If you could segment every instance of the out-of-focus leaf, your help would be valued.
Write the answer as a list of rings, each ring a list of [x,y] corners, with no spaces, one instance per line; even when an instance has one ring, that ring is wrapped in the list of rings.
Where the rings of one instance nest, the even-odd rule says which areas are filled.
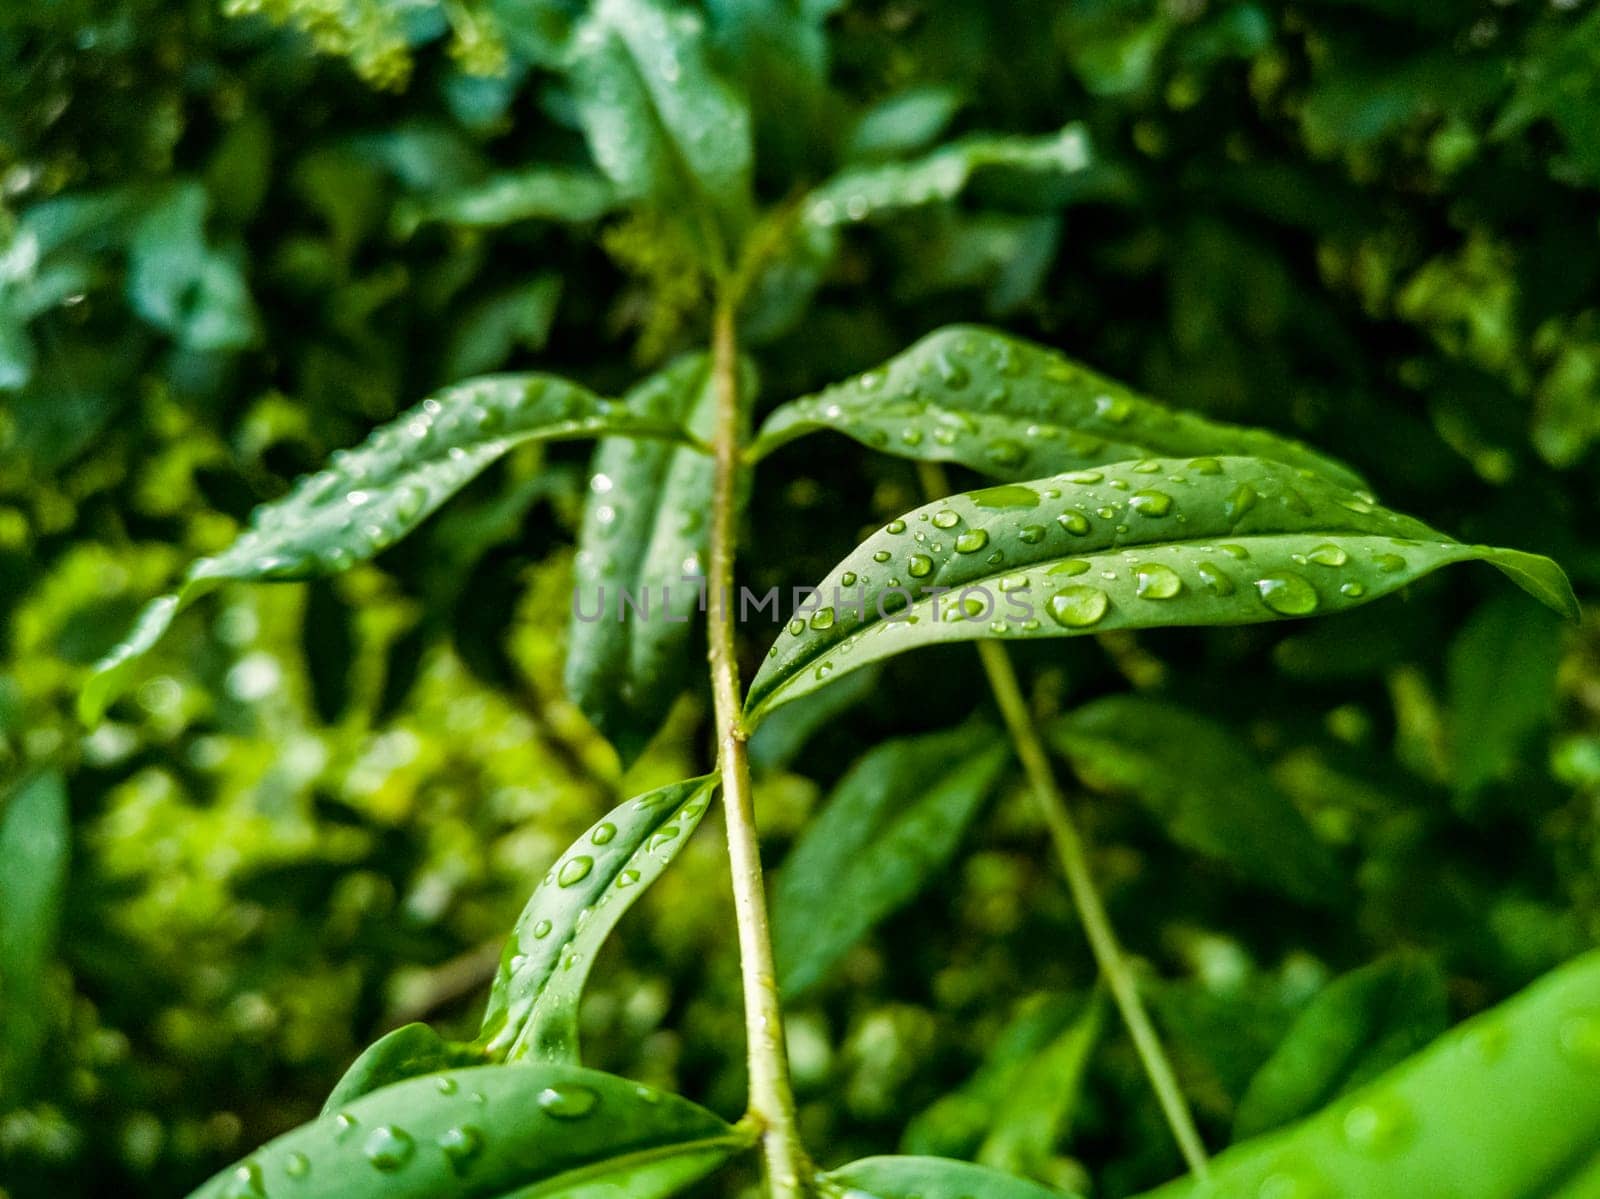
[[[493,294],[474,304],[464,313],[451,338],[445,357],[447,377],[455,378],[500,368],[519,347],[537,351],[543,348],[548,338],[561,294],[562,278],[555,273],[543,273],[526,282]]]
[[[988,728],[975,724],[949,731],[885,742],[868,752],[845,775],[782,866],[775,885],[773,907],[773,941],[779,988],[787,996],[797,996],[821,980],[836,960],[876,924],[917,895],[954,855],[965,829],[993,789],[1009,757]]]
[[[17,1106],[26,1095],[45,1039],[49,1015],[43,978],[54,954],[69,861],[70,839],[68,804],[64,779],[58,771],[48,770],[37,773],[12,790],[0,808],[0,1010],[6,1014],[0,1022],[0,1106]]]
[[[999,1100],[996,1118],[976,1157],[980,1163],[1008,1173],[1037,1177],[1071,1123],[1089,1061],[1099,1040],[1103,1007],[1097,991],[1070,1026],[1018,1072],[1012,1085]]]
[[[1409,956],[1396,956],[1366,965],[1335,980],[1315,996],[1297,1018],[1269,1059],[1255,1072],[1235,1114],[1233,1134],[1235,1141],[1251,1138],[1310,1114],[1423,1048],[1448,1027],[1449,1015],[1445,978],[1431,959]]]
[[[895,158],[924,149],[943,132],[963,102],[962,93],[954,86],[925,83],[885,97],[861,115],[846,139],[845,154],[851,160],[868,160]]]
[[[790,764],[812,736],[836,717],[864,701],[878,684],[881,672],[875,668],[856,672],[838,686],[814,693],[802,701],[781,709],[758,727],[749,739],[748,750],[752,766],[757,772],[781,770]]]
[[[982,1166],[944,1158],[883,1156],[858,1160],[820,1176],[820,1181],[839,1189],[843,1194],[871,1199],[1065,1199],[1061,1192]]]
[[[429,221],[473,228],[496,228],[531,220],[567,222],[591,222],[613,210],[619,202],[614,188],[606,178],[588,170],[554,167],[538,167],[501,174],[474,185],[397,205],[395,223],[405,232]]]
[[[1174,841],[1231,864],[1244,877],[1309,902],[1327,902],[1338,895],[1342,883],[1335,861],[1287,796],[1279,790],[1253,754],[1225,726],[1173,705],[1135,695],[1115,695],[1092,701],[1055,720],[1047,730],[1052,745],[1068,759],[1082,779],[1096,789],[1130,795],[1148,808]]]
[[[478,1043],[489,1057],[511,1061],[578,1062],[578,1004],[595,955],[621,916],[674,859],[700,821],[718,784],[713,775],[661,787],[616,808],[579,838],[553,866],[528,901],[508,941],[491,992]]]
[[[531,1064],[460,1069],[398,1083],[359,1098],[334,1116],[323,1116],[268,1143],[193,1192],[193,1199],[233,1199],[241,1194],[296,1194],[311,1199],[474,1199],[615,1193],[634,1199],[657,1199],[683,1189],[747,1147],[750,1138],[689,1101],[609,1074],[563,1065]]]
[[[785,179],[805,172],[817,148],[811,144],[829,131],[831,123],[827,114],[829,47],[823,22],[838,5],[836,0],[706,0],[711,39],[719,64],[740,88],[751,109],[757,163],[766,174]]]
[[[1600,133],[1596,133],[1600,112],[1600,87],[1593,70],[1594,57],[1600,50],[1600,12],[1592,12],[1577,24],[1557,35],[1553,29],[1536,52],[1523,61],[1517,86],[1494,125],[1494,137],[1512,138],[1540,119],[1549,119],[1559,132],[1574,162],[1592,182],[1600,182]]]
[[[1459,543],[1311,472],[1256,458],[1202,458],[1121,463],[953,496],[892,521],[857,547],[815,589],[821,605],[809,618],[793,618],[750,685],[747,703],[750,720],[863,666],[912,648],[989,637],[1018,640],[1129,628],[1245,624],[1343,611],[1377,599],[1449,563],[1487,561],[1534,597],[1562,614],[1576,614],[1578,604],[1564,573],[1548,558],[1508,549]]]
[[[242,271],[234,258],[208,245],[204,227],[208,201],[205,189],[195,182],[178,186],[151,205],[140,221],[129,247],[127,287],[130,305],[149,323],[173,335],[183,346],[198,350],[240,349],[252,343],[257,333],[257,318]]]
[[[1294,441],[1254,429],[1224,424],[1158,404],[1054,352],[979,326],[954,326],[933,332],[880,367],[776,409],[765,421],[750,452],[758,459],[801,436],[823,429],[838,431],[882,452],[932,461],[955,462],[993,476],[1018,480],[1142,457],[1229,454],[1252,455],[1311,469],[1349,486],[1360,486],[1360,479],[1346,467]]]
[[[257,508],[249,529],[221,554],[194,562],[177,591],[154,601],[145,609],[127,638],[98,664],[81,691],[78,708],[84,721],[94,723],[126,684],[140,657],[156,643],[180,610],[227,580],[285,580],[338,572],[381,551],[410,532],[447,499],[513,446],[530,441],[593,437],[604,433],[679,440],[686,437],[680,425],[602,398],[564,380],[535,375],[487,377],[448,388],[372,434],[359,448],[337,453],[327,468],[301,480],[286,497]]]
[[[1593,1084],[1600,1053],[1600,953],[1592,952],[1555,971],[1500,1006],[1460,1026],[1355,1093],[1344,1096],[1302,1122],[1236,1146],[1213,1160],[1209,1182],[1186,1177],[1148,1193],[1147,1199],[1188,1199],[1219,1194],[1325,1192],[1346,1199],[1387,1199],[1399,1195],[1450,1195],[1458,1199],[1509,1199],[1558,1193],[1564,1182],[1588,1168],[1600,1133],[1600,1088]]]
[[[485,1064],[482,1047],[445,1041],[427,1024],[411,1023],[395,1029],[374,1042],[356,1058],[329,1094],[321,1110],[324,1116],[332,1115],[362,1096],[406,1079],[460,1067]]]

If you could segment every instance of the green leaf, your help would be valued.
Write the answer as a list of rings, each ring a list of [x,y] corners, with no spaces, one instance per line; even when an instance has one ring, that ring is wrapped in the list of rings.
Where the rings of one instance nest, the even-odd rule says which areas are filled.
[[[819,1182],[839,1188],[853,1199],[1066,1199],[1061,1192],[982,1166],[944,1158],[883,1156],[862,1159],[821,1175]]]
[[[1212,1195],[1327,1194],[1346,1199],[1392,1199],[1396,1196],[1448,1195],[1455,1199],[1531,1199],[1559,1192],[1561,1182],[1589,1164],[1600,1132],[1600,952],[1591,952],[1550,974],[1499,1007],[1460,1026],[1361,1090],[1342,1098],[1303,1122],[1234,1147],[1213,1160],[1209,1184],[1186,1177],[1148,1193],[1146,1199],[1194,1199]]]
[[[996,784],[1008,760],[1008,750],[987,727],[973,723],[954,730],[885,742],[868,752],[846,774],[785,861],[775,884],[773,907],[773,945],[780,991],[787,997],[799,995],[822,979],[830,967],[873,926],[917,895],[952,857],[966,828]]]
[[[16,786],[0,808],[0,1013],[0,1106],[17,1105],[26,1096],[45,1039],[49,1011],[45,991],[45,975],[55,951],[70,854],[69,808],[64,781],[59,771],[45,770]]]
[[[129,247],[127,286],[129,302],[146,321],[174,336],[184,347],[197,350],[228,350],[245,348],[255,340],[258,321],[242,271],[235,259],[211,247],[206,240],[204,226],[208,197],[200,183],[185,183],[153,203],[138,224]]]
[[[1234,865],[1242,875],[1308,902],[1327,902],[1337,897],[1343,881],[1334,859],[1287,796],[1282,793],[1250,750],[1225,726],[1171,704],[1125,693],[1092,701],[1053,721],[1047,736],[1085,782],[1097,790],[1130,795],[1148,808],[1175,842]]]
[[[335,1115],[323,1116],[272,1141],[193,1191],[193,1199],[239,1199],[292,1194],[310,1199],[481,1199],[608,1193],[646,1199],[669,1195],[706,1175],[750,1144],[747,1136],[687,1100],[615,1076],[570,1066],[544,1064],[460,1069],[401,1082],[358,1099]]]
[[[358,1098],[388,1085],[421,1075],[439,1072],[457,1067],[485,1064],[482,1047],[446,1041],[425,1023],[410,1023],[381,1036],[359,1055],[331,1091],[322,1108],[323,1115],[333,1114]]]
[[[445,352],[445,371],[449,377],[458,378],[500,368],[518,348],[541,350],[547,342],[562,290],[561,276],[545,271],[526,281],[490,294],[467,309],[453,331]]]
[[[1559,613],[1576,614],[1577,604],[1564,573],[1549,559],[1512,550],[1453,542],[1420,522],[1394,513],[1312,472],[1249,457],[1132,461],[959,495],[919,508],[867,538],[818,586],[818,611],[792,620],[751,684],[747,707],[752,719],[855,669],[911,648],[988,637],[1016,640],[1131,628],[1245,624],[1347,610],[1381,597],[1451,562],[1487,561]],[[950,588],[955,598],[933,594],[931,588]]]
[[[1256,1136],[1312,1113],[1348,1091],[1367,1082],[1426,1045],[1448,1027],[1449,1017],[1445,978],[1432,960],[1414,956],[1397,956],[1370,964],[1340,977],[1317,994],[1296,1019],[1269,1059],[1257,1070],[1239,1104],[1234,1121],[1234,1140]]]
[[[148,604],[126,639],[97,664],[79,696],[79,716],[93,724],[126,686],[139,658],[153,647],[180,611],[227,580],[291,580],[338,572],[381,551],[409,533],[447,499],[508,450],[524,442],[625,434],[636,437],[689,440],[679,425],[599,397],[569,382],[542,375],[489,376],[445,389],[373,433],[359,448],[334,454],[328,468],[300,480],[287,496],[257,508],[249,529],[221,554],[194,562],[177,591]]]
[[[566,70],[593,157],[624,199],[680,214],[697,231],[709,222],[726,236],[737,232],[750,217],[752,159],[750,117],[744,102],[708,61],[704,21],[696,12],[654,0],[596,0],[574,37]]]
[[[1080,1094],[1089,1061],[1101,1034],[1103,1004],[1097,990],[1072,1023],[1056,1039],[1018,1071],[1007,1091],[999,1097],[993,1124],[977,1155],[981,1164],[1010,1173],[1037,1177],[1069,1126]]]
[[[933,332],[881,366],[818,393],[783,405],[766,419],[749,453],[757,460],[793,440],[819,430],[834,430],[880,451],[919,460],[958,463],[991,476],[1016,480],[1145,457],[1224,454],[1260,457],[1318,471],[1335,481],[1357,488],[1362,480],[1346,467],[1293,441],[1259,430],[1226,424],[1163,406],[1051,350],[978,326],[952,326]]]
[[[578,1061],[578,1011],[582,991],[595,955],[620,918],[678,854],[701,819],[718,784],[713,775],[661,787],[616,808],[579,838],[556,862],[529,899],[508,940],[489,999],[478,1043],[491,1058],[567,1063]]]
[[[852,673],[838,686],[813,693],[804,700],[781,709],[759,726],[748,740],[748,751],[752,768],[758,773],[780,771],[790,764],[814,735],[838,716],[866,700],[877,686],[881,672],[872,668]]]
[[[962,91],[950,85],[929,83],[917,85],[885,97],[861,114],[845,140],[845,153],[850,159],[861,160],[893,159],[920,150],[941,135],[965,101]]]
[[[495,175],[481,183],[397,205],[395,223],[405,232],[430,221],[470,228],[497,228],[525,221],[590,222],[616,209],[619,198],[608,179],[589,170],[546,166]]]

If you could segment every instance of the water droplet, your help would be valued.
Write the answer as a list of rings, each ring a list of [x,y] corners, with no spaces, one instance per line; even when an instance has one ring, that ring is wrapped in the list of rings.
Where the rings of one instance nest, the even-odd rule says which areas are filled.
[[[845,571],[841,577],[840,582],[841,586],[846,587],[853,587],[858,581],[858,577],[854,571]]]
[[[987,532],[982,529],[973,529],[964,533],[955,540],[954,547],[958,553],[974,553],[980,551],[988,544],[989,538]]]
[[[970,499],[977,507],[989,509],[1031,508],[1038,504],[1039,496],[1033,489],[1016,484],[1008,484],[984,489],[970,493]]]
[[[1116,515],[1116,508],[1112,506],[1104,506],[1097,509],[1097,515],[1103,519],[1113,519]]]
[[[1317,608],[1319,600],[1315,590],[1303,577],[1287,572],[1263,575],[1256,582],[1258,593],[1264,605],[1271,610],[1282,615],[1298,616],[1310,614]]]
[[[1080,470],[1064,473],[1058,476],[1061,480],[1070,483],[1087,485],[1103,482],[1104,476],[1102,472],[1090,470]]]
[[[1018,466],[1026,457],[1026,449],[1020,442],[1007,439],[1000,439],[986,445],[986,453],[989,459],[997,465],[1004,467]]]
[[[436,1078],[436,1090],[442,1095],[453,1095],[459,1090],[459,1082],[454,1078],[446,1075]]]
[[[1387,553],[1374,555],[1372,562],[1380,570],[1386,573],[1396,573],[1404,570],[1407,564],[1405,559],[1399,555]]]
[[[791,636],[798,636],[805,632],[806,626],[805,622],[799,618],[794,618],[789,621],[786,627]]]
[[[1036,525],[1025,525],[1018,532],[1019,540],[1028,545],[1041,543],[1046,535],[1046,530],[1044,526]]]
[[[1048,605],[1050,614],[1057,623],[1068,628],[1086,628],[1098,623],[1105,615],[1109,607],[1109,600],[1106,593],[1095,587],[1079,585],[1064,588],[1051,597]]]
[[[1060,514],[1057,518],[1057,522],[1069,533],[1076,536],[1083,536],[1088,534],[1091,528],[1089,520],[1082,513],[1075,511],[1068,511]]]
[[[1129,506],[1143,515],[1150,517],[1163,517],[1171,511],[1173,501],[1171,497],[1165,493],[1154,490],[1141,490],[1130,496]]]
[[[1229,523],[1237,523],[1258,502],[1259,494],[1251,484],[1242,481],[1229,495],[1224,504],[1224,513]]]
[[[1247,560],[1250,556],[1249,552],[1244,546],[1228,543],[1217,546],[1220,551],[1237,560]]]
[[[1202,562],[1196,566],[1196,573],[1208,589],[1214,594],[1220,596],[1225,596],[1233,594],[1235,586],[1231,578],[1214,565]]]
[[[1131,416],[1132,408],[1130,401],[1124,397],[1103,394],[1095,398],[1096,414],[1113,423],[1122,424]]]
[[[572,886],[586,878],[590,873],[593,867],[593,859],[585,855],[576,855],[567,859],[560,868],[557,878],[558,885],[564,888]]]
[[[1170,567],[1160,563],[1147,563],[1136,567],[1136,597],[1154,600],[1172,598],[1180,594],[1184,586],[1181,577]]]
[[[400,1169],[410,1161],[415,1152],[415,1142],[409,1134],[394,1125],[381,1125],[374,1129],[364,1143],[363,1150],[365,1157],[372,1166],[383,1172],[392,1172]]]
[[[356,1118],[348,1113],[341,1112],[335,1118],[335,1140],[344,1141],[358,1126]]]
[[[933,570],[933,562],[929,556],[918,554],[911,556],[907,564],[907,571],[912,577],[919,578],[927,577]]]
[[[1214,476],[1222,474],[1222,465],[1217,459],[1209,457],[1202,457],[1191,460],[1187,467],[1196,474],[1204,476]]]
[[[546,1088],[537,1095],[536,1102],[545,1114],[558,1119],[577,1119],[588,1115],[599,1104],[599,1094],[590,1088],[578,1085],[559,1085]]]
[[[1332,543],[1325,543],[1310,552],[1306,557],[1310,562],[1325,566],[1336,567],[1345,565],[1349,559],[1348,553],[1341,547]]]
[[[1332,1194],[1315,1174],[1293,1170],[1278,1169],[1263,1179],[1255,1194],[1255,1199],[1334,1199]]]
[[[942,529],[951,529],[961,521],[959,515],[952,510],[944,509],[933,515],[931,523],[936,527]]]
[[[473,1159],[481,1153],[484,1146],[483,1133],[469,1124],[449,1128],[438,1136],[436,1143],[456,1173],[463,1173]]]
[[[1091,568],[1089,563],[1081,559],[1067,559],[1052,567],[1048,574],[1072,577],[1078,576],[1088,572]]]
[[[625,889],[639,883],[641,876],[637,869],[627,868],[620,872],[617,883],[618,889]]]
[[[885,550],[874,551],[872,556],[874,561],[881,564],[889,561],[892,556],[890,552]]]
[[[1409,1112],[1399,1100],[1392,1097],[1379,1095],[1356,1105],[1347,1112],[1342,1122],[1342,1129],[1346,1143],[1359,1152],[1370,1154],[1388,1153],[1399,1147],[1407,1138],[1411,1123]]]
[[[1031,583],[1025,575],[1012,575],[1001,578],[997,585],[999,590],[1004,593],[1028,589]]]
[[[252,1160],[239,1165],[232,1173],[225,1195],[225,1199],[265,1199],[266,1194],[260,1166]]]
[[[397,516],[403,521],[409,522],[416,519],[421,513],[426,504],[428,494],[421,486],[408,485],[400,489],[395,501],[394,510]]]
[[[897,535],[903,533],[906,528],[906,524],[904,520],[897,518],[888,523],[885,527],[885,531],[890,534]]]
[[[1348,581],[1340,585],[1339,591],[1341,595],[1347,598],[1356,599],[1366,595],[1366,587],[1358,581]]]
[[[591,843],[598,845],[604,845],[614,840],[617,832],[615,825],[609,822],[603,822],[595,826],[590,835]]]
[[[822,631],[832,628],[835,622],[835,610],[832,606],[822,608],[812,615],[810,619],[810,626],[813,630]]]
[[[1298,491],[1293,488],[1285,488],[1281,500],[1285,507],[1302,516],[1312,516],[1314,509],[1308,500]]]
[[[934,365],[945,385],[954,389],[964,388],[970,380],[970,375],[964,367],[946,354],[942,353],[935,357]]]
[[[283,1166],[285,1175],[292,1179],[303,1179],[309,1175],[311,1168],[310,1160],[305,1154],[297,1151],[292,1151],[285,1158]]]

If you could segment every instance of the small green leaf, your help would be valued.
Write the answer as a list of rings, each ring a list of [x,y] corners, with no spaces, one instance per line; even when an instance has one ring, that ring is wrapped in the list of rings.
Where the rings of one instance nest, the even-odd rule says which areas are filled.
[[[1303,1122],[1231,1148],[1212,1161],[1209,1183],[1186,1177],[1148,1193],[1145,1199],[1195,1199],[1213,1195],[1326,1194],[1345,1199],[1393,1199],[1397,1196],[1450,1196],[1454,1199],[1527,1199],[1559,1193],[1562,1182],[1590,1166],[1600,1132],[1600,952],[1591,952],[1556,970],[1499,1007],[1461,1025],[1361,1090],[1343,1097]]]
[[[874,925],[917,895],[954,855],[964,831],[994,787],[1008,759],[1008,751],[986,726],[972,724],[958,729],[882,743],[862,757],[843,778],[784,863],[774,888],[773,943],[780,991],[786,996],[796,996],[821,980],[832,965]]]
[[[1223,725],[1173,705],[1134,695],[1113,695],[1090,702],[1055,720],[1047,730],[1050,741],[1086,783],[1098,790],[1131,795],[1149,809],[1174,841],[1231,864],[1244,876],[1306,901],[1326,903],[1338,895],[1343,880],[1330,852],[1244,744]]]
[[[469,228],[496,228],[526,221],[590,222],[616,209],[619,198],[608,179],[589,170],[545,166],[495,175],[481,183],[397,205],[395,222],[405,232],[425,223],[438,222]]]
[[[98,663],[79,696],[79,714],[85,723],[95,723],[125,686],[140,657],[154,646],[179,612],[226,580],[290,580],[335,573],[374,555],[412,531],[442,503],[512,447],[525,442],[621,434],[639,437],[688,440],[679,425],[601,398],[572,383],[542,375],[489,376],[445,389],[376,431],[359,448],[334,454],[328,468],[300,480],[287,496],[257,508],[249,529],[221,554],[194,562],[177,591],[148,604],[126,639]]]
[[[400,1081],[457,1067],[486,1064],[481,1047],[446,1041],[425,1023],[411,1023],[391,1031],[372,1043],[354,1061],[329,1094],[322,1109],[324,1115],[335,1113],[361,1096]]]
[[[1336,482],[1357,488],[1362,482],[1350,469],[1296,442],[1263,431],[1221,423],[1148,400],[1120,384],[1050,350],[979,326],[952,326],[934,332],[879,367],[813,395],[784,404],[768,417],[750,451],[756,460],[805,434],[829,428],[883,452],[921,460],[958,463],[997,478],[1021,479],[1146,457],[1198,455],[1250,455],[1315,470]]]
[[[819,1181],[837,1188],[853,1199],[1068,1199],[1062,1193],[986,1167],[944,1158],[883,1156],[862,1159],[821,1175]]]
[[[1578,608],[1565,574],[1549,559],[1508,549],[1458,543],[1315,473],[1256,458],[1203,458],[1128,462],[949,497],[894,520],[848,555],[816,589],[822,618],[792,620],[751,684],[747,706],[751,719],[864,665],[916,647],[984,638],[1028,639],[1132,628],[1244,624],[1343,611],[1382,597],[1450,562],[1487,561],[1558,613],[1575,614]]]
[[[45,993],[45,974],[54,955],[69,861],[70,837],[68,802],[64,781],[58,771],[47,769],[18,785],[0,807],[0,1013],[0,1105],[18,1105],[26,1095],[46,1034],[48,1011]]]
[[[455,325],[445,351],[445,371],[449,377],[458,378],[498,369],[520,348],[541,350],[548,340],[562,290],[561,276],[547,271],[505,289],[493,292],[469,306]]]
[[[1448,1027],[1449,1015],[1445,980],[1434,961],[1420,957],[1398,956],[1375,962],[1340,977],[1315,996],[1297,1018],[1271,1056],[1254,1074],[1234,1116],[1234,1140],[1245,1140],[1312,1113],[1424,1047]]]
[[[704,814],[718,783],[713,775],[661,787],[616,808],[579,838],[550,869],[525,906],[507,943],[489,999],[478,1043],[490,1058],[576,1064],[578,1057],[578,1006],[593,958],[619,919],[679,853]]]
[[[707,1111],[679,1097],[597,1071],[545,1064],[460,1069],[412,1079],[378,1090],[275,1139],[196,1189],[191,1199],[249,1199],[287,1195],[318,1199],[485,1199],[608,1193],[643,1199],[669,1195],[698,1180],[747,1147],[749,1138]]]

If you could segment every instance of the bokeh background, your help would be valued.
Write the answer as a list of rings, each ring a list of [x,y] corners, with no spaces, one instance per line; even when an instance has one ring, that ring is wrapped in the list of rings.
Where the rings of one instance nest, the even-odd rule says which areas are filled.
[[[66,863],[54,937],[11,952],[0,1008],[0,1195],[170,1196],[315,1110],[346,1064],[379,1031],[410,1018],[470,1036],[504,934],[548,861],[613,802],[709,765],[706,695],[691,688],[647,753],[626,769],[561,693],[561,663],[587,457],[582,445],[516,452],[409,540],[333,582],[230,587],[182,617],[105,724],[86,732],[71,710],[85,672],[192,557],[226,545],[254,505],[440,384],[497,368],[560,370],[610,394],[704,335],[704,285],[646,216],[475,229],[425,218],[433,199],[507,168],[588,161],[538,30],[558,0],[65,0],[0,7],[0,773],[10,788],[44,768],[66,779],[71,832],[36,870]],[[1092,165],[1046,200],[973,195],[856,232],[805,310],[759,344],[761,409],[869,365],[942,322],[983,319],[1052,345],[1174,404],[1303,436],[1357,466],[1385,500],[1459,536],[1553,554],[1592,604],[1600,573],[1600,11],[1570,0],[1018,1],[769,2],[827,37],[754,65],[761,195],[777,203],[846,161],[893,160],[965,131],[1043,133],[1083,121]],[[1151,997],[1209,1139],[1224,1144],[1247,1082],[1297,1012],[1330,978],[1381,958],[1428,963],[1413,1031],[1480,1010],[1600,938],[1600,624],[1559,625],[1489,570],[1462,567],[1361,612],[1315,624],[1082,639],[1028,650],[1030,682],[1057,705],[1137,691],[1226,723],[1339,859],[1343,885],[1316,897],[1281,895],[1243,863],[1181,845],[1155,793],[1097,776],[1075,789],[1117,925],[1155,972]],[[947,869],[795,1009],[791,1037],[807,1139],[829,1163],[898,1146],[970,1155],[985,1141],[998,1078],[1089,992],[1095,973],[1029,807],[1011,787],[986,810]],[[584,1039],[595,1063],[682,1091],[731,1116],[743,1107],[739,991],[719,829],[715,820],[626,922],[596,970]],[[825,437],[787,449],[762,467],[743,572],[755,587],[816,581],[866,526],[919,502],[912,470]],[[758,745],[762,831],[773,864],[848,764],[881,738],[958,724],[984,692],[971,654],[952,649],[897,660],[844,718]],[[1111,1020],[1066,1118],[1014,1165],[1056,1183],[1121,1196],[1180,1169],[1127,1045]],[[812,90],[785,91],[797,62],[814,70]],[[745,648],[756,662],[771,631],[751,626]],[[705,0],[713,30],[738,4]]]

